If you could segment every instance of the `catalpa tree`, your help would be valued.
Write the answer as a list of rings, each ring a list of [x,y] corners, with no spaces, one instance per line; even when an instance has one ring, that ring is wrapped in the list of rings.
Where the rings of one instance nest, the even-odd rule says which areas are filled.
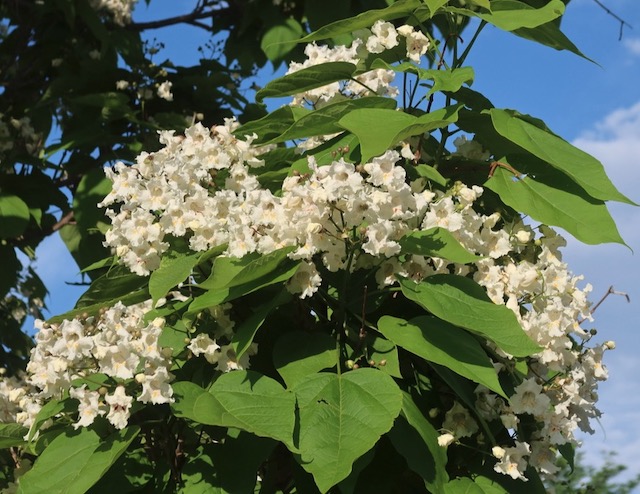
[[[300,39],[273,41],[284,53],[292,43],[305,43],[306,58],[258,91],[255,99],[290,97],[290,103],[259,119],[241,124],[232,117],[210,127],[197,123],[182,132],[160,131],[160,149],[105,169],[112,188],[100,203],[111,223],[103,241],[113,255],[86,268],[102,271],[71,312],[37,323],[36,343],[25,373],[3,379],[1,442],[6,447],[4,484],[23,493],[104,491],[197,492],[308,492],[543,493],[559,471],[558,459],[572,463],[578,430],[592,432],[592,421],[598,418],[597,385],[608,376],[601,357],[614,343],[592,343],[589,290],[561,259],[564,239],[551,228],[559,226],[584,243],[622,242],[605,202],[634,203],[615,189],[598,161],[555,135],[540,119],[494,105],[471,88],[475,71],[464,62],[487,24],[551,47],[583,55],[558,29],[565,4],[556,0],[534,7],[518,0],[404,0],[325,25]],[[476,30],[466,47],[446,29],[468,23]]]

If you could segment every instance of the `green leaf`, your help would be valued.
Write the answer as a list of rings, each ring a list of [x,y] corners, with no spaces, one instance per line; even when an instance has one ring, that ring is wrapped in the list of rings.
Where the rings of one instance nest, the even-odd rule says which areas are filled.
[[[352,111],[339,121],[340,126],[354,134],[359,138],[363,163],[369,161],[372,157],[380,155],[397,143],[409,137],[444,127],[456,121],[461,104],[437,110],[419,117],[416,117],[400,111],[381,109],[360,109]]]
[[[50,324],[59,324],[65,319],[70,320],[78,316],[85,314],[89,316],[95,316],[99,314],[101,309],[111,307],[118,302],[120,302],[126,306],[128,306],[144,302],[150,298],[148,291],[146,288],[140,289],[128,294],[120,296],[114,299],[106,300],[89,305],[80,307],[59,315],[52,317],[46,321]]]
[[[430,229],[421,231],[416,231],[406,234],[400,239],[399,243],[404,254],[413,254],[428,257],[436,257],[445,259],[455,263],[464,264],[477,261],[483,258],[470,252],[463,247],[448,230],[440,227],[435,227]]]
[[[294,331],[283,334],[276,342],[273,351],[273,362],[278,372],[282,377],[288,388],[292,388],[310,375],[337,365],[336,341],[330,336],[323,333],[312,333],[300,331]]]
[[[351,18],[339,20],[325,26],[299,40],[299,42],[303,42],[307,43],[312,41],[336,37],[343,34],[350,34],[360,29],[369,28],[378,20],[391,20],[407,16],[424,3],[419,0],[399,0],[388,7],[381,9],[369,10]]]
[[[300,426],[300,458],[302,467],[312,474],[320,491],[324,492],[348,476],[355,460],[370,450],[382,435],[390,430],[400,410],[402,402],[401,392],[391,377],[370,367],[348,372],[340,375],[323,373],[311,376],[298,384],[294,389],[298,402]]]
[[[509,494],[509,491],[493,480],[484,476],[480,475],[474,478],[474,482],[477,486],[481,488],[483,494]]]
[[[256,93],[256,100],[261,102],[264,98],[289,96],[320,87],[339,81],[350,79],[356,71],[356,65],[346,62],[329,62],[302,69],[269,82],[267,85]]]
[[[249,433],[241,432],[236,437],[226,436],[223,442],[205,445],[199,449],[199,454],[192,456],[182,469],[181,473],[184,485],[180,492],[184,494],[232,494],[253,493],[256,482],[256,473],[274,448],[277,443],[271,439],[258,437]]]
[[[408,321],[398,318],[384,315],[378,322],[378,330],[387,338],[406,350],[428,361],[442,365],[467,378],[492,390],[503,397],[507,398],[499,382],[497,374],[490,359],[476,338],[464,330],[431,316],[419,316]]]
[[[345,130],[337,123],[343,116],[356,109],[363,108],[381,108],[394,109],[396,106],[396,101],[390,98],[372,96],[352,100],[348,99],[329,104],[317,110],[311,112],[303,116],[296,121],[284,132],[280,135],[270,140],[269,144],[277,143],[311,136],[332,134]]]
[[[29,206],[21,199],[15,195],[0,193],[0,238],[14,238],[20,236],[26,228],[29,222]]]
[[[582,53],[576,46],[561,30],[557,22],[553,21],[533,28],[523,28],[512,31],[518,36],[558,50],[567,50],[589,61],[594,62]]]
[[[393,70],[397,72],[417,74],[420,80],[433,80],[433,85],[425,96],[428,96],[436,92],[444,91],[457,92],[464,84],[471,85],[475,77],[473,67],[463,67],[452,69],[422,69],[409,62],[405,62],[395,65],[390,64],[381,59],[375,59],[370,66],[373,69],[382,69]]]
[[[516,0],[491,0],[491,12],[473,11],[468,9],[452,7],[444,7],[446,11],[457,13],[467,16],[477,17],[506,31],[513,31],[523,28],[534,28],[552,21],[562,16],[565,9],[564,3],[560,0],[551,0],[546,4],[540,8],[536,9],[523,2]]]
[[[2,449],[16,446],[20,446],[25,443],[25,436],[29,430],[20,424],[14,423],[2,423],[0,426],[0,449]]]
[[[434,167],[424,164],[419,164],[414,168],[417,173],[422,177],[426,178],[431,181],[446,188],[449,180],[442,176]]]
[[[84,175],[80,181],[74,194],[73,202],[74,218],[77,222],[79,227],[86,230],[94,228],[100,224],[107,226],[107,220],[102,209],[98,208],[97,204],[111,191],[113,185],[112,181],[108,179],[102,169],[95,169]]]
[[[514,313],[507,306],[494,304],[488,297],[483,288],[472,280],[462,275],[431,275],[419,283],[404,279],[400,283],[403,294],[409,299],[417,303],[437,317],[452,324],[472,331],[492,341],[505,352],[517,357],[529,356],[541,350],[527,335],[520,326]]]
[[[487,494],[479,485],[475,484],[473,480],[467,477],[463,477],[454,479],[444,485],[444,494]]]
[[[156,302],[178,284],[183,282],[191,273],[193,269],[198,263],[202,253],[198,253],[186,255],[173,252],[169,252],[162,256],[159,268],[151,273],[149,281],[149,292],[152,298],[154,307]]]
[[[369,352],[369,358],[375,362],[379,370],[393,377],[402,378],[400,370],[399,359],[397,347],[393,342],[380,337],[369,338],[373,335],[368,334],[366,340]],[[372,343],[368,343],[370,339]]]
[[[63,412],[70,413],[77,411],[77,407],[74,401],[70,399],[64,399],[60,400],[52,399],[43,405],[41,409],[38,412],[30,428],[27,440],[31,441],[42,424],[51,418]]]
[[[253,313],[236,328],[232,343],[237,359],[240,359],[244,353],[250,346],[258,330],[262,325],[271,311],[277,307],[291,300],[292,296],[287,290],[281,289],[276,296],[268,300],[267,302],[256,307]]]
[[[288,18],[273,26],[269,27],[262,37],[261,44],[261,48],[270,61],[280,61],[291,51],[295,44],[289,42],[298,40],[304,33],[303,28],[297,20],[293,18]]]
[[[267,286],[288,280],[298,269],[299,262],[287,258],[293,247],[288,247],[263,255],[252,253],[240,258],[225,257],[221,256],[215,259],[212,272],[209,278],[198,286],[209,291],[194,299],[189,309],[189,313],[196,313],[206,308],[221,304],[226,301],[230,301]]]
[[[551,185],[535,180],[527,176],[514,180],[514,176],[508,171],[498,167],[491,178],[484,185],[498,194],[503,202],[516,210],[529,216],[535,220],[548,225],[562,227],[577,239],[587,244],[597,244],[611,242],[625,244],[604,202],[592,198],[566,176],[557,172]]]
[[[389,433],[389,438],[398,452],[405,458],[410,469],[419,474],[424,480],[430,491],[435,493],[442,492],[443,486],[449,479],[446,469],[447,459],[446,449],[439,446],[437,440],[439,433],[435,428],[425,417],[414,402],[410,394],[402,391],[402,409],[401,416],[396,419],[394,426]]]
[[[52,494],[83,494],[102,477],[126,449],[139,433],[139,427],[132,426],[116,432],[102,441],[96,432],[90,429],[82,428],[72,433],[62,434],[53,439],[34,464],[33,468],[20,478],[19,493],[25,494],[46,492]]]
[[[504,137],[569,176],[591,196],[602,201],[613,200],[634,205],[636,204],[619,192],[607,176],[601,163],[595,158],[548,131],[537,126],[511,112],[492,108],[489,112],[495,130]]]
[[[234,131],[235,135],[241,137],[254,134],[258,135],[258,142],[262,142],[278,136],[286,131],[296,120],[309,112],[309,110],[287,106],[285,106],[276,110],[257,120],[251,121],[244,124]]]
[[[295,418],[295,396],[284,390],[277,381],[253,371],[232,371],[219,377],[208,391],[193,383],[181,381],[173,384],[174,394],[176,401],[171,406],[175,414],[202,424],[237,428],[264,437],[269,437],[285,443],[288,447],[292,448],[294,422]]]
[[[117,266],[105,274],[95,279],[87,290],[76,303],[76,308],[81,308],[90,306],[100,302],[106,301],[115,300],[130,294],[146,286],[148,278],[139,276],[129,271],[123,266]]]

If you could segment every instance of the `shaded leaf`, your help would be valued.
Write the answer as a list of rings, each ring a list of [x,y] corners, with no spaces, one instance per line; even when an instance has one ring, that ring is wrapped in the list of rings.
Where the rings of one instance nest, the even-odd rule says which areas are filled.
[[[402,391],[402,407],[401,416],[396,419],[394,426],[389,433],[389,438],[398,452],[405,457],[409,467],[423,478],[428,488],[435,493],[442,492],[443,486],[448,480],[448,474],[446,470],[447,458],[446,450],[440,446],[437,441],[439,433],[435,428],[425,417],[413,400],[410,394]]]
[[[336,342],[332,337],[323,333],[311,333],[300,331],[294,331],[283,334],[276,342],[273,351],[273,362],[278,372],[282,377],[289,389],[293,387],[310,375],[337,365]]]
[[[30,215],[28,205],[22,199],[15,195],[2,193],[0,196],[0,238],[14,238],[20,236],[26,228],[29,222]]]
[[[408,321],[398,318],[384,315],[378,322],[378,330],[387,338],[406,350],[430,362],[434,362],[444,366],[463,376],[492,390],[503,397],[507,397],[499,383],[497,374],[490,359],[476,338],[464,330],[431,316],[423,316],[414,318]]]

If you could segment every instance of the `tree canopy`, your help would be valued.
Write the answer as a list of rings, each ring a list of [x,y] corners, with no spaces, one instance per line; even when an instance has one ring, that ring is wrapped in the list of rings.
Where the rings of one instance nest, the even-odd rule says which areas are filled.
[[[615,188],[599,161],[562,139],[537,117],[498,107],[471,87],[476,75],[466,59],[487,24],[539,44],[585,57],[560,29],[566,3],[559,0],[404,0],[384,2],[201,1],[183,17],[143,23],[131,22],[131,2],[68,0],[37,2],[14,0],[0,6],[4,21],[0,51],[0,207],[2,326],[0,437],[3,487],[23,492],[149,491],[154,492],[324,492],[537,493],[563,476],[559,461],[572,467],[578,429],[588,433],[598,416],[597,385],[608,377],[601,358],[615,344],[592,341],[589,290],[562,260],[560,227],[585,244],[624,243],[606,206],[611,201],[635,204]],[[44,236],[59,233],[90,282],[72,311],[43,320],[42,305],[46,290],[29,264]],[[157,59],[160,46],[143,40],[140,33],[184,22],[211,32],[212,42],[197,65],[185,67]],[[250,76],[267,63],[287,63],[288,72],[250,93],[245,91]],[[20,328],[29,311],[38,317],[34,340]],[[288,104],[268,112],[264,99],[291,98]]]

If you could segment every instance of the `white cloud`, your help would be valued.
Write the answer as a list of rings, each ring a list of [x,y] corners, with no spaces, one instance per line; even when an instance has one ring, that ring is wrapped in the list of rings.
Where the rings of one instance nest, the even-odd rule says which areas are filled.
[[[626,47],[631,54],[636,56],[640,56],[640,38],[626,38],[623,42],[625,47]]]

